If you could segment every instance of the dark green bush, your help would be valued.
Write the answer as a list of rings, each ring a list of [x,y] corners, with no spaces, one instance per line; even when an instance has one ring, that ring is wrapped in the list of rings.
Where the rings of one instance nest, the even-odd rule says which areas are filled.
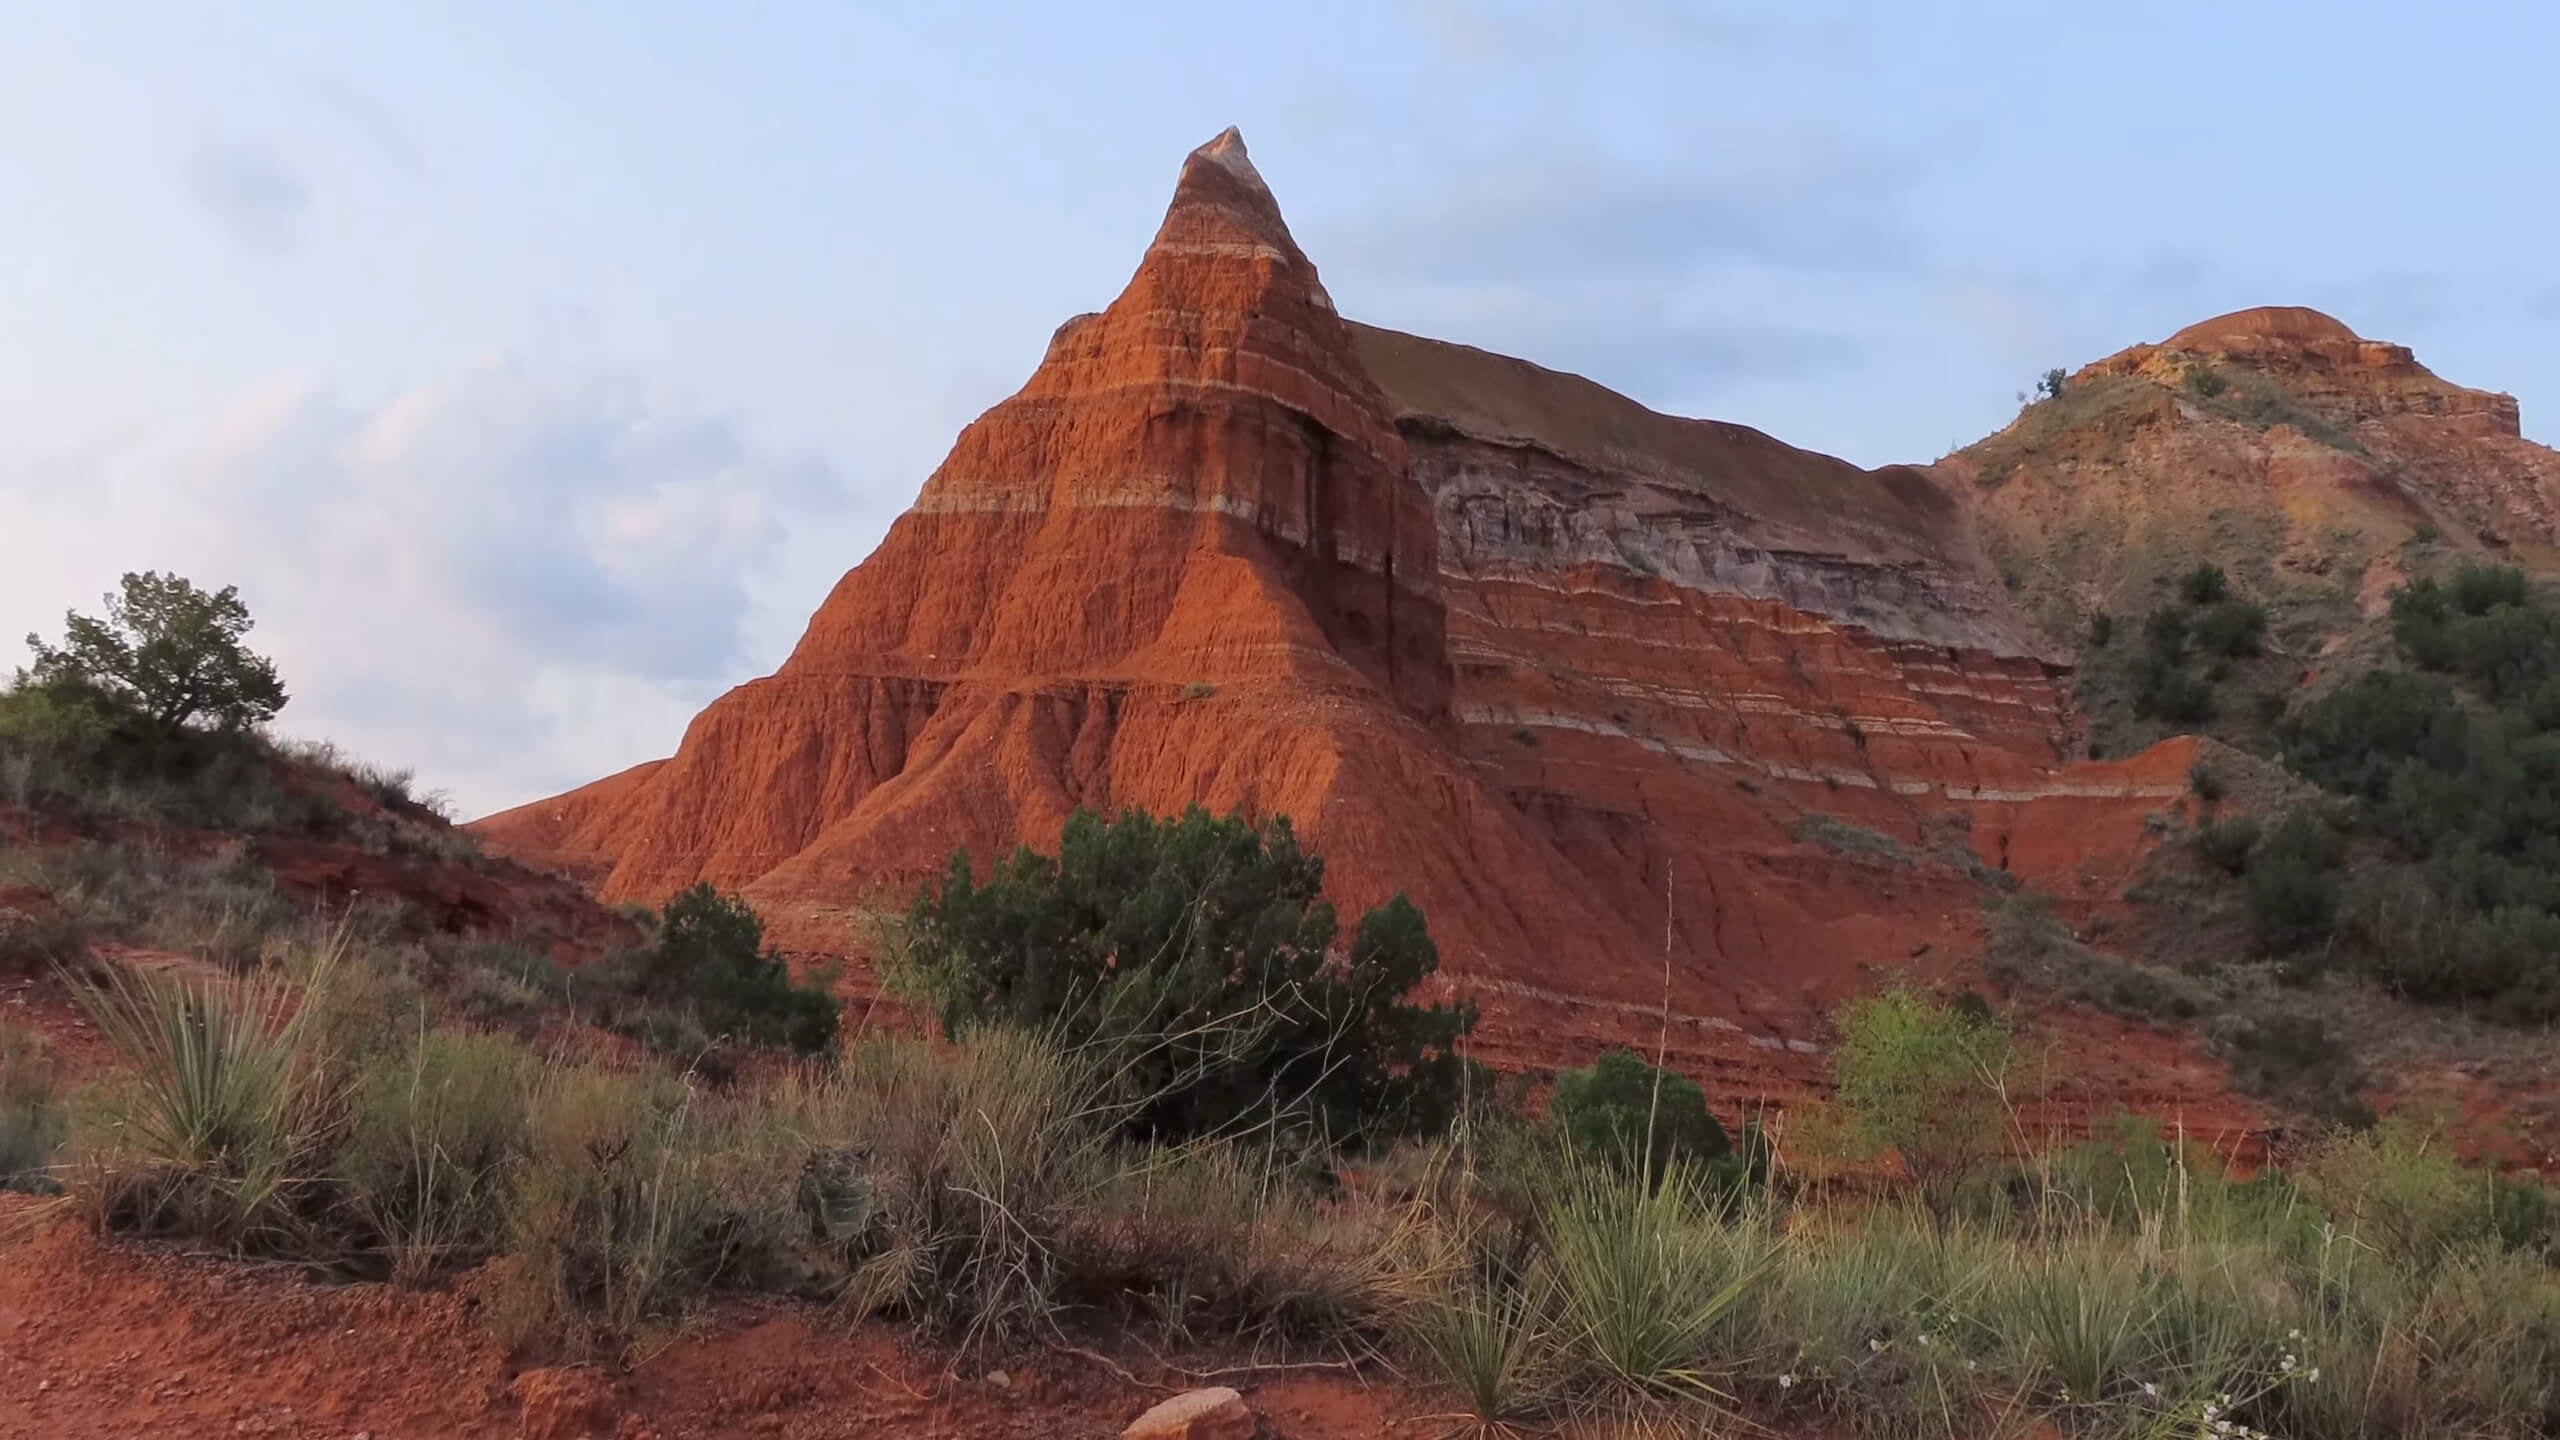
[[[2287,955],[2307,949],[2328,938],[2335,925],[2339,899],[2338,867],[2342,857],[2338,839],[2318,822],[2298,813],[2289,816],[2265,837],[2248,863],[2244,891],[2254,931],[2269,953]]]
[[[2230,658],[2252,657],[2261,653],[2268,614],[2263,607],[2249,601],[2227,600],[2209,606],[2196,620],[2192,633],[2198,648],[2209,654]]]
[[[2223,600],[2227,592],[2227,579],[2220,566],[2204,563],[2181,576],[2178,587],[2180,598],[2189,605],[2209,605]]]
[[[1580,1154],[1603,1159],[1630,1173],[1645,1169],[1656,1179],[1675,1161],[1715,1162],[1732,1152],[1727,1133],[1708,1111],[1701,1087],[1684,1076],[1654,1067],[1623,1047],[1603,1054],[1591,1067],[1560,1071],[1550,1105],[1550,1116]]]
[[[661,911],[656,944],[638,957],[639,986],[644,995],[688,1009],[712,1037],[729,1036],[754,1043],[786,1046],[804,1055],[823,1051],[833,1042],[840,1006],[824,985],[795,986],[781,953],[763,947],[763,922],[743,899],[722,895],[704,881],[674,896]]]
[[[2198,859],[2234,875],[2240,875],[2248,869],[2250,855],[2260,838],[2260,827],[2253,818],[2243,816],[2207,822],[2198,828],[2192,840]]]
[[[1322,892],[1322,859],[1302,850],[1286,818],[1213,817],[1196,806],[1172,821],[1129,810],[1111,821],[1087,811],[1070,818],[1054,858],[1023,847],[978,882],[964,851],[939,885],[926,885],[910,908],[900,982],[923,992],[949,1035],[1009,1023],[1051,1034],[1080,1051],[1103,1054],[1134,1096],[1129,1124],[1136,1132],[1170,1136],[1225,1134],[1274,1121],[1347,1143],[1373,1133],[1429,1132],[1446,1126],[1462,1091],[1456,1043],[1474,1025],[1473,1005],[1415,1005],[1404,998],[1438,967],[1422,913],[1400,895],[1362,917],[1345,955],[1331,960],[1338,920]]]

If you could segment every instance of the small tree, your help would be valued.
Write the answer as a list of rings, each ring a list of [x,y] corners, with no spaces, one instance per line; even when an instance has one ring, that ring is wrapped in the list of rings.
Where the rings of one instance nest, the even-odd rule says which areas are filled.
[[[104,619],[67,612],[64,642],[58,648],[31,634],[26,640],[35,657],[31,685],[64,693],[86,687],[112,699],[161,733],[199,725],[235,732],[271,719],[289,698],[272,662],[245,649],[240,640],[253,624],[234,586],[209,594],[180,576],[146,572],[124,574],[120,592],[106,595]]]
[[[1676,1161],[1713,1162],[1729,1154],[1732,1147],[1726,1132],[1707,1109],[1702,1088],[1687,1077],[1654,1067],[1623,1047],[1603,1054],[1591,1067],[1560,1071],[1550,1103],[1550,1116],[1579,1153],[1609,1162],[1631,1173],[1643,1168],[1657,1179]]]
[[[2047,370],[2038,379],[2036,390],[2039,399],[2059,399],[2067,388],[2068,376],[2064,369],[2056,367]]]
[[[785,1045],[805,1055],[819,1052],[833,1042],[840,1005],[824,986],[796,987],[780,952],[764,948],[762,921],[743,899],[722,895],[706,881],[676,894],[661,911],[657,945],[639,958],[641,988],[656,999],[691,1005],[708,1031],[757,1043]]]
[[[1422,912],[1400,895],[1363,916],[1348,947],[1336,954],[1336,912],[1321,896],[1323,861],[1301,849],[1287,819],[1214,818],[1196,805],[1172,821],[1129,810],[1111,821],[1085,810],[1068,820],[1055,858],[1022,847],[978,883],[965,852],[955,855],[943,883],[924,887],[911,907],[898,980],[934,1005],[947,1035],[998,1023],[1042,1030],[1100,1059],[1129,1086],[1134,1130],[1180,1136],[1227,1133],[1266,1122],[1310,1123],[1333,1138],[1445,1128],[1459,1099],[1462,1068],[1454,1047],[1475,1021],[1473,1005],[1409,1005],[1403,998],[1438,966]]]
[[[1994,1018],[1961,1011],[1907,986],[1852,1003],[1836,1016],[1841,1038],[1835,1061],[1836,1098],[1856,1138],[1870,1154],[1895,1153],[1940,1216],[1955,1186],[2004,1147],[2009,1038]]]

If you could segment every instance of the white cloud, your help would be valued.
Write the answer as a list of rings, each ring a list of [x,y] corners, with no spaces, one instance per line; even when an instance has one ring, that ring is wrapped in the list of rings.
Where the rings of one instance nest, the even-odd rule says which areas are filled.
[[[762,576],[783,545],[786,519],[839,489],[825,467],[758,454],[733,423],[622,382],[557,383],[493,361],[360,408],[310,384],[277,384],[244,396],[175,450],[45,464],[0,462],[0,607],[49,633],[66,605],[88,610],[123,570],[168,567],[208,585],[238,583],[258,623],[251,643],[275,656],[294,693],[280,728],[333,739],[370,759],[411,766],[473,813],[532,798],[670,750],[685,720],[712,694],[777,658],[751,653],[749,616]]]

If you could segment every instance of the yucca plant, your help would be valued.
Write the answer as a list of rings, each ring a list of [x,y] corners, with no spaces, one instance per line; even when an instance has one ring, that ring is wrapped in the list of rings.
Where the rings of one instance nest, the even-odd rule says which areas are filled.
[[[2049,1253],[2025,1255],[2009,1282],[1990,1297],[1987,1319],[2003,1340],[2019,1374],[2049,1374],[2064,1406],[2100,1404],[2121,1389],[2141,1382],[2131,1374],[2139,1358],[2155,1352],[2163,1308],[2163,1282],[2136,1262],[2131,1249],[2100,1235]]]
[[[1554,1286],[1548,1272],[1541,1266],[1524,1276],[1487,1279],[1449,1279],[1409,1307],[1402,1324],[1413,1348],[1435,1377],[1455,1390],[1465,1407],[1457,1417],[1466,1429],[1485,1435],[1502,1435],[1527,1415],[1538,1399],[1554,1339]]]
[[[1711,1340],[1769,1272],[1777,1244],[1756,1221],[1729,1223],[1720,1218],[1704,1176],[1688,1164],[1673,1165],[1657,1184],[1578,1160],[1572,1163],[1548,1216],[1567,1344],[1607,1388],[1628,1393],[1679,1393],[1719,1398],[1704,1360]]]
[[[308,1021],[330,969],[322,963],[298,983],[270,970],[239,979],[112,966],[101,979],[75,982],[72,993],[126,1063],[129,1072],[102,1109],[106,1131],[91,1157],[104,1171],[94,1192],[105,1223],[155,1233],[185,1233],[245,1248],[276,1239],[278,1231],[295,1223],[293,1193],[316,1175],[337,1118],[322,1060],[306,1045]]]

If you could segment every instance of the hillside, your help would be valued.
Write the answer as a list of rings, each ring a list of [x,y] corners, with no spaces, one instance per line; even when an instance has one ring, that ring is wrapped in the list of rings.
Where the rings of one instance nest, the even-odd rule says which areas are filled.
[[[2270,609],[2269,664],[2247,668],[2224,693],[2216,733],[2243,743],[2264,733],[2250,716],[2273,708],[2334,656],[2351,668],[2372,662],[2371,624],[2398,583],[2470,560],[2499,559],[2541,574],[2560,569],[2560,454],[2522,439],[2515,399],[2448,383],[2421,366],[2406,347],[2362,339],[2336,319],[2294,306],[2222,315],[2086,365],[2001,431],[1940,461],[1930,472],[1963,507],[2041,653],[2078,663],[2077,697],[2103,753],[2124,754],[2173,728],[2132,714],[2122,665],[2088,640],[2101,613],[2132,626],[2165,601],[2176,578],[2202,562],[2220,565],[2238,593]]]

